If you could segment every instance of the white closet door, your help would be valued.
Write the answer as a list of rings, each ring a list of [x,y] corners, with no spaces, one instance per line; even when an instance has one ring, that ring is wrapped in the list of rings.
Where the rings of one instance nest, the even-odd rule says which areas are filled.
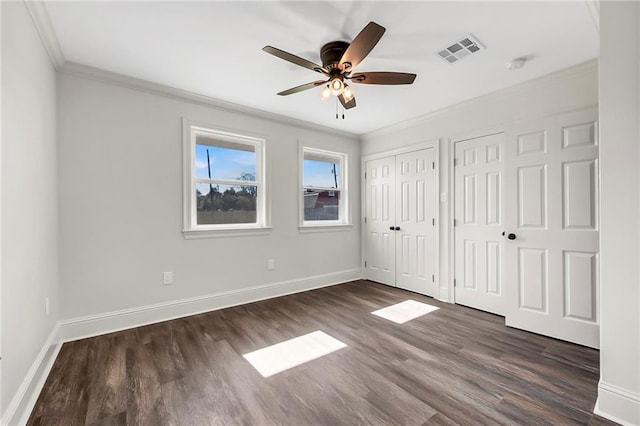
[[[366,202],[366,232],[367,256],[366,274],[367,278],[377,282],[396,286],[396,268],[395,215],[396,206],[395,181],[395,156],[366,162],[365,196]]]
[[[431,148],[396,156],[396,285],[401,288],[434,297],[437,295],[438,287],[435,281],[435,211],[436,205],[434,149]]]
[[[454,174],[455,196],[454,226],[455,261],[455,302],[464,305],[501,315],[505,313],[505,284],[503,280],[504,255],[502,238],[504,214],[503,199],[504,133],[480,137],[455,143],[455,169]]]
[[[510,283],[507,295],[506,325],[516,327],[592,347],[599,347],[598,284],[598,178],[597,112],[593,110],[553,117],[516,126],[506,148],[506,231],[514,239],[505,239],[506,280]]]

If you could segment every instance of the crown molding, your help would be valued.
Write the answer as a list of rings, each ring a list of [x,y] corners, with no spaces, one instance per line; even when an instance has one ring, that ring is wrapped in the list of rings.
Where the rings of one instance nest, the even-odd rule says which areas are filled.
[[[255,118],[267,120],[301,128],[353,139],[359,139],[359,134],[317,124],[225,101],[168,86],[139,79],[68,61],[65,59],[54,29],[43,1],[23,0],[54,67],[58,72],[78,77],[82,77],[136,90],[206,106]]]
[[[386,127],[363,133],[350,132],[261,110],[168,86],[72,62],[66,61],[54,30],[45,5],[44,1],[23,0],[27,8],[54,67],[60,73],[91,79],[115,85],[218,109],[301,128],[349,138],[361,140],[365,137],[384,135],[417,126],[440,115],[490,99],[498,99],[527,88],[536,86],[560,78],[581,73],[598,67],[596,59],[506,88],[433,111],[421,116],[412,118]],[[600,0],[584,0],[592,18],[596,30],[599,35],[599,18]]]
[[[508,87],[483,95],[460,102],[456,104],[447,106],[423,115],[406,120],[386,127],[362,134],[361,140],[371,137],[383,136],[419,126],[435,118],[472,105],[503,99],[523,91],[530,90],[534,90],[538,87],[547,85],[551,82],[573,76],[591,72],[598,69],[598,58],[548,74]]]
[[[328,134],[359,140],[358,134],[336,129],[305,121],[230,102],[168,86],[124,75],[77,63],[67,61],[58,69],[59,73],[93,80],[143,92],[214,108],[220,110],[244,115],[252,118],[263,119],[308,130],[313,130]]]
[[[60,69],[65,63],[65,59],[47,11],[44,2],[40,1],[29,1],[25,0],[24,3],[30,15],[38,33],[50,58],[53,65],[56,70]]]
[[[594,24],[596,30],[599,35],[600,33],[600,0],[585,0],[586,5],[589,11]]]

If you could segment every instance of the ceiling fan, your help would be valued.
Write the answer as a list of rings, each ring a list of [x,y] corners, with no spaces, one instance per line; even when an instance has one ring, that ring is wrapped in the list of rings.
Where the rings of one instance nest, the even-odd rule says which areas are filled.
[[[332,95],[336,96],[346,110],[357,106],[354,93],[345,80],[360,84],[397,85],[412,84],[417,74],[394,72],[370,72],[352,73],[354,69],[371,51],[380,40],[386,29],[375,22],[369,22],[359,34],[350,43],[343,41],[333,41],[326,44],[320,49],[320,57],[322,61],[322,66],[272,46],[265,46],[262,50],[282,59],[324,75],[327,80],[319,80],[294,87],[277,94],[281,96],[286,96],[316,87],[326,85],[322,95],[325,99]]]

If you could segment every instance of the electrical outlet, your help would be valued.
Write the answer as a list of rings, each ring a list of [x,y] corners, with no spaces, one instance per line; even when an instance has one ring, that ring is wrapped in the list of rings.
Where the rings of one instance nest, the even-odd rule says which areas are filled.
[[[49,297],[45,297],[45,314],[47,317],[50,313],[50,301]]]
[[[267,269],[270,270],[274,270],[275,268],[275,260],[273,259],[268,259],[267,264]]]
[[[169,285],[173,283],[173,276],[172,272],[164,272],[163,275],[163,284],[165,285]]]

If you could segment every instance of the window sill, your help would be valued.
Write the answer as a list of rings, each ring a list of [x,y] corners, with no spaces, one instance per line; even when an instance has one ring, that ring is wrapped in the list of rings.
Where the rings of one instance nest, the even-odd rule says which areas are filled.
[[[332,232],[347,231],[353,228],[353,224],[349,224],[339,223],[337,224],[319,224],[299,225],[299,233],[311,233]]]
[[[213,238],[236,237],[254,236],[269,235],[272,229],[269,225],[264,227],[231,228],[209,229],[192,229],[184,230],[182,231],[184,239],[204,239]]]

